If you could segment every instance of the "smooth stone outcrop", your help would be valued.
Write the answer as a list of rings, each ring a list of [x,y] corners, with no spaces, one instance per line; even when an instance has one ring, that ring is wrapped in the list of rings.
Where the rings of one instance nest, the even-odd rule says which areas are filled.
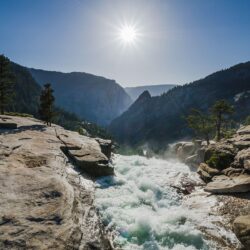
[[[75,167],[61,149],[66,145],[57,137],[56,130],[70,137],[77,137],[77,134],[63,129],[57,126],[48,127],[38,120],[30,118],[10,117],[10,119],[18,125],[17,129],[3,132],[0,137],[0,249],[16,249],[20,250],[33,249],[39,250],[56,249],[101,249],[105,250],[111,249],[110,243],[103,231],[98,215],[93,204],[94,198],[94,184],[87,176],[75,170]],[[93,145],[99,145],[94,139],[80,137],[79,142],[82,146],[89,145],[93,140]],[[103,158],[107,159],[105,155],[101,153],[101,149],[97,147]]]
[[[246,215],[244,216],[240,216],[235,219],[233,223],[233,229],[235,233],[246,249],[250,249],[250,215]]]
[[[209,167],[206,163],[201,163],[197,171],[198,174],[200,175],[201,179],[205,181],[205,182],[209,182],[212,178],[214,176],[219,174],[220,173],[219,170],[218,170],[214,168]]]
[[[241,168],[243,168],[247,170],[250,170],[250,146],[249,148],[239,151],[235,157],[233,165],[236,167]]]
[[[232,178],[229,177],[224,175],[220,175],[212,178],[212,181],[207,184],[204,190],[208,192],[221,194],[226,193],[234,193],[249,192],[250,190],[250,175],[242,175],[236,176]]]
[[[106,140],[97,138],[93,139],[79,134],[75,132],[68,132],[60,129],[56,129],[56,134],[59,140],[65,145],[64,149],[65,153],[69,156],[80,169],[93,177],[97,177],[109,175],[114,175],[114,169],[109,162],[110,155],[109,148],[111,152],[111,147],[112,143],[111,140]]]
[[[74,161],[78,167],[79,167],[85,172],[94,177],[98,177],[108,175],[113,175],[114,173],[114,169],[113,167],[109,165],[109,161],[107,157],[104,154],[97,150],[89,148],[85,149],[86,148],[83,148],[79,150],[68,150],[68,153]]]
[[[189,166],[193,168],[198,168],[201,163],[204,162],[204,158],[207,146],[207,142],[200,140],[195,140],[191,142],[179,142],[173,145],[173,151],[178,159],[183,162]],[[210,145],[212,145],[216,142],[213,141],[210,141]]]

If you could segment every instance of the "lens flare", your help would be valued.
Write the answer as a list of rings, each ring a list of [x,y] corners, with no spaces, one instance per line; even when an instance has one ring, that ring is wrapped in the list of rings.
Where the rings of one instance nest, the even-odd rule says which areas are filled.
[[[135,43],[136,39],[137,39],[138,33],[135,27],[130,25],[124,25],[119,31],[119,38],[122,42],[126,44],[130,44]]]

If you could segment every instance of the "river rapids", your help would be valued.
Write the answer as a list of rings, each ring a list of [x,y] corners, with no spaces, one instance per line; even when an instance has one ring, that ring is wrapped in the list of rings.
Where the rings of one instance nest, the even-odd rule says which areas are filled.
[[[215,243],[204,236],[204,230],[217,237],[224,237],[228,241],[235,241],[234,236],[212,223],[222,220],[217,216],[212,214],[212,209],[216,204],[216,198],[209,196],[203,192],[202,188],[197,188],[191,195],[185,196],[179,193],[176,187],[180,187],[186,183],[199,185],[200,181],[196,173],[191,171],[188,166],[175,160],[164,160],[139,156],[129,156],[115,155],[113,164],[114,164],[116,176],[110,177],[105,177],[98,179],[96,183],[95,204],[99,212],[107,231],[113,232],[113,241],[115,246],[127,250],[163,250],[167,249],[180,250],[184,249],[191,250],[199,249],[203,250],[212,249],[217,249]]]

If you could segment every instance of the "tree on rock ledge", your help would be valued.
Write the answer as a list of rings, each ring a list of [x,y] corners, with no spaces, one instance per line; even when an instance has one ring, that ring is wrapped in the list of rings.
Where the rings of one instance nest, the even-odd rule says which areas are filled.
[[[215,103],[212,107],[211,111],[215,121],[216,129],[216,137],[217,141],[220,141],[222,132],[222,128],[226,121],[226,116],[227,116],[233,113],[234,111],[233,107],[225,100],[219,100],[215,102]]]
[[[42,120],[46,122],[47,125],[51,126],[51,122],[54,115],[53,106],[55,99],[53,95],[53,90],[50,83],[46,83],[48,84],[45,84],[40,97],[40,106],[39,113]]]
[[[213,131],[213,125],[212,121],[211,116],[207,115],[196,109],[192,109],[191,112],[191,113],[186,119],[188,123],[188,126],[194,130],[197,136],[201,136],[202,138],[206,140],[208,146],[210,143],[210,137]]]
[[[13,89],[14,77],[12,71],[11,73],[11,68],[10,61],[8,58],[3,55],[0,55],[0,113],[3,114],[7,105],[9,104],[13,96]]]

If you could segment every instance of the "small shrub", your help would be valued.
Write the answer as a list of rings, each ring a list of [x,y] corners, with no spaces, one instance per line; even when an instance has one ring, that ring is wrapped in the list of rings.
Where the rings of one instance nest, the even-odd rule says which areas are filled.
[[[229,154],[222,152],[213,152],[211,156],[206,162],[209,166],[218,169],[224,169],[228,167],[229,167],[233,160],[233,156]]]

